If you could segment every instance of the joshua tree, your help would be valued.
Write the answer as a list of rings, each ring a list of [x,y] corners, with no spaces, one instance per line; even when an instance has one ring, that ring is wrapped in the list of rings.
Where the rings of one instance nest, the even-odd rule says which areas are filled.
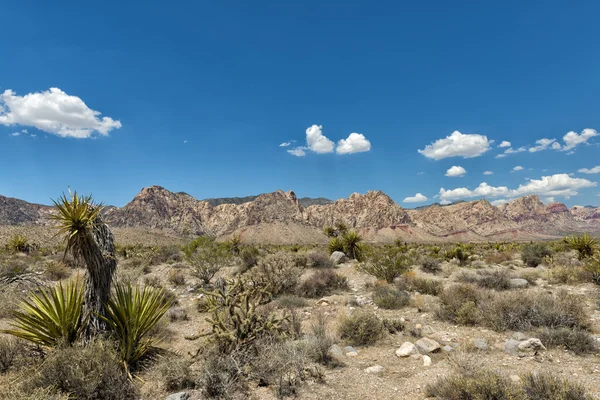
[[[101,317],[106,317],[107,313],[105,308],[110,296],[112,281],[116,266],[114,239],[109,227],[103,222],[101,214],[103,208],[102,204],[94,204],[92,196],[78,196],[77,192],[71,193],[69,189],[69,196],[64,194],[58,199],[53,201],[58,213],[50,217],[58,223],[59,235],[64,233],[66,244],[65,257],[69,251],[75,258],[83,260],[87,271],[85,279],[83,313],[90,318],[83,336],[87,339],[106,329],[106,322]]]

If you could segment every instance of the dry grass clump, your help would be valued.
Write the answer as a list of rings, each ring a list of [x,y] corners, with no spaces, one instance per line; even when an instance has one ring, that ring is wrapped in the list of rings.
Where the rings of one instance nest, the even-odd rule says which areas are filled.
[[[302,297],[292,294],[287,295],[283,295],[278,297],[275,301],[277,305],[281,308],[287,309],[291,309],[307,307],[309,304],[307,300]]]
[[[437,312],[439,318],[466,325],[480,324],[498,331],[512,330],[517,331],[527,331],[537,327],[582,329],[588,329],[587,315],[579,297],[565,292],[561,292],[555,295],[544,292],[527,291],[495,292],[478,288],[469,284],[458,284],[447,287],[440,296],[441,305]]]
[[[561,400],[592,400],[592,396],[587,393],[584,387],[577,383],[551,374],[542,372],[543,373],[529,373],[522,377],[522,390],[527,400],[540,400],[544,399]]]
[[[64,263],[60,261],[51,260],[44,263],[44,275],[49,279],[53,281],[57,281],[62,280],[70,276],[71,272],[69,268]]]
[[[107,342],[96,341],[85,346],[66,347],[57,349],[51,353],[39,367],[36,374],[28,384],[29,389],[53,388],[78,400],[94,400],[98,399],[115,400],[136,399],[136,386],[129,380],[118,355],[112,344]]]
[[[373,313],[366,311],[359,311],[352,314],[340,317],[339,330],[340,337],[352,345],[371,345],[384,336],[386,328],[381,320]]]
[[[185,285],[186,281],[184,273],[180,270],[179,269],[175,269],[170,271],[168,277],[169,282],[176,286],[181,286]]]
[[[442,291],[444,287],[443,282],[440,280],[417,277],[413,271],[411,271],[404,274],[398,282],[398,287],[403,290],[412,291],[416,291],[422,294],[426,294],[430,295],[435,296],[439,295]]]
[[[537,242],[539,243],[532,243],[521,247],[521,258],[524,263],[529,267],[536,267],[543,262],[545,257],[548,257],[552,255],[552,251],[551,250],[546,243]]]
[[[323,269],[316,271],[309,277],[303,281],[298,285],[297,292],[300,296],[312,298],[328,295],[337,290],[349,289],[347,278],[338,274],[332,269]]]
[[[326,317],[324,313],[317,313],[316,320],[311,326],[311,331],[304,339],[307,353],[311,360],[321,365],[333,367],[342,365],[340,361],[334,358],[329,351],[330,347],[335,343],[335,337],[328,331]]]
[[[331,261],[329,256],[325,252],[321,251],[314,251],[307,254],[307,267],[311,268],[320,269],[327,269],[335,267]]]
[[[579,355],[596,353],[600,350],[595,337],[588,332],[580,329],[558,328],[554,329],[546,328],[536,332],[535,337],[539,338],[547,348],[552,348],[561,347],[574,353]]]
[[[492,270],[482,269],[475,272],[467,271],[461,271],[456,278],[459,282],[468,283],[473,283],[484,288],[498,290],[507,290],[511,288],[510,279],[511,279],[510,272],[506,269],[496,269]]]
[[[420,268],[423,272],[431,273],[432,274],[436,274],[442,271],[442,268],[440,260],[436,258],[430,257],[428,257],[422,260]]]
[[[374,304],[383,309],[400,309],[408,305],[410,301],[410,295],[407,291],[388,285],[382,284],[384,285],[377,285],[373,291],[372,298]]]
[[[486,255],[485,260],[486,263],[491,264],[500,264],[514,260],[513,259],[513,252],[507,251],[502,251],[500,252],[496,252]]]
[[[588,275],[582,267],[570,266],[556,265],[547,270],[545,274],[545,278],[552,284],[561,284],[572,285],[585,282],[588,280]]]
[[[6,337],[0,337],[0,374],[3,374],[9,371],[14,365],[18,355],[23,351],[22,345],[20,341],[14,338]]]
[[[190,368],[191,362],[181,356],[175,355],[169,355],[171,356],[161,357],[155,368],[158,379],[162,382],[166,391],[173,392],[195,388],[197,384],[198,377],[194,374]]]

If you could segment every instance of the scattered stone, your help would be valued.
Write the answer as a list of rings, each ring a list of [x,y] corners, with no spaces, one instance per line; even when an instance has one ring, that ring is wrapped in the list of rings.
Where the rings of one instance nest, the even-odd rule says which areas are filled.
[[[180,392],[172,394],[168,396],[167,396],[165,400],[186,400],[190,399],[190,395],[188,392],[182,391],[184,392]]]
[[[423,365],[426,367],[427,367],[431,366],[432,362],[432,360],[429,356],[425,355],[422,356],[423,361]]]
[[[527,280],[520,278],[513,278],[511,279],[510,280],[510,287],[515,289],[526,288],[529,286],[529,282]]]
[[[336,358],[341,358],[344,354],[343,350],[337,344],[333,344],[328,350],[328,354],[333,357]]]
[[[472,339],[471,342],[477,349],[482,350],[484,351],[488,349],[488,344],[486,340],[482,338],[475,338],[477,339]]]
[[[524,333],[520,332],[517,332],[512,335],[512,339],[519,340],[517,341],[522,341],[526,339],[527,339],[527,337]]]
[[[520,383],[521,382],[521,378],[517,375],[515,374],[511,374],[509,378],[510,378],[512,382],[516,383]]]
[[[444,352],[449,352],[453,351],[453,348],[451,346],[447,345],[445,346],[443,346],[442,349]]]
[[[421,353],[426,354],[434,352],[439,351],[441,347],[439,343],[432,339],[425,337],[422,338],[418,340],[417,340],[415,344],[418,349]]]
[[[407,357],[414,354],[418,354],[418,350],[416,346],[410,342],[404,342],[396,351],[395,353],[397,357]]]
[[[514,355],[518,353],[518,347],[521,342],[518,340],[514,339],[510,339],[505,342],[504,347],[504,351],[509,354]]]
[[[351,346],[346,346],[345,348],[344,346],[344,351],[347,357],[354,357],[358,355],[358,351]]]
[[[339,251],[336,251],[332,253],[330,257],[330,260],[334,265],[338,265],[347,261],[347,257],[346,256],[343,252]]]
[[[375,365],[365,369],[365,372],[369,374],[379,375],[383,373],[385,369],[380,365]]]
[[[327,306],[331,303],[330,302],[329,300],[325,298],[320,298],[322,299],[318,300],[316,304],[320,306]]]
[[[523,352],[532,352],[536,353],[541,350],[546,350],[545,346],[542,343],[539,338],[531,338],[520,342],[517,349]]]
[[[433,328],[427,325],[423,327],[422,332],[425,334],[433,334],[435,332]]]

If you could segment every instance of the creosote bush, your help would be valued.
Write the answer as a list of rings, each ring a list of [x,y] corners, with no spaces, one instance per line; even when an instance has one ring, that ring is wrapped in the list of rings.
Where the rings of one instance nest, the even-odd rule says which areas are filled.
[[[371,345],[384,336],[386,328],[381,320],[373,313],[366,311],[358,311],[352,314],[340,317],[339,331],[340,337],[352,345]]]
[[[398,277],[410,269],[416,260],[416,256],[412,251],[397,247],[391,246],[382,246],[370,250],[366,256],[366,261],[360,263],[356,268],[360,271],[366,273],[386,282],[391,283]]]
[[[484,288],[498,290],[507,290],[511,288],[511,283],[510,281],[511,277],[508,269],[496,269],[492,270],[482,269],[474,272],[468,271],[463,271],[457,275],[457,280],[466,283],[473,283]]]
[[[544,260],[544,258],[552,255],[552,252],[549,248],[547,244],[538,242],[539,243],[533,243],[523,246],[521,250],[521,258],[524,263],[529,267],[536,267],[541,264]]]
[[[208,284],[217,272],[229,264],[231,258],[231,254],[226,247],[214,242],[210,242],[196,248],[190,254],[190,249],[186,249],[186,259],[190,265],[192,272],[192,274],[202,280],[204,284]]]
[[[580,329],[560,328],[553,329],[549,328],[539,330],[535,333],[535,337],[540,339],[547,348],[551,348],[562,347],[567,350],[572,351],[576,354],[581,355],[585,354],[596,353],[600,350],[595,337],[588,332]]]
[[[309,277],[303,281],[298,285],[297,292],[300,296],[312,298],[328,295],[337,290],[344,290],[349,288],[348,283],[346,278],[338,274],[332,269],[323,269],[316,271]]]
[[[329,257],[325,252],[319,251],[315,251],[307,254],[307,266],[310,268],[320,269],[324,269],[335,268]]]
[[[372,294],[372,299],[375,305],[384,309],[400,309],[408,305],[410,301],[410,295],[407,291],[399,289],[390,285],[376,285]]]
[[[262,288],[274,296],[286,293],[291,293],[295,290],[306,264],[306,259],[289,253],[278,252],[273,254],[270,254],[261,259],[257,265],[245,274],[248,279],[254,286]]]
[[[421,263],[421,270],[428,273],[435,274],[439,273],[442,269],[441,264],[439,259],[430,257],[426,257]]]

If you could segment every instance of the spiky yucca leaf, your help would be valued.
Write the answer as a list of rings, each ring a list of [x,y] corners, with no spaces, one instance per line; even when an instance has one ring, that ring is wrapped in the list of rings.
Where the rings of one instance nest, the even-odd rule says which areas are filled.
[[[353,259],[360,260],[362,256],[361,248],[359,243],[362,241],[362,237],[355,230],[351,230],[342,234],[342,239],[344,250],[347,256],[351,257]]]
[[[49,217],[58,223],[57,227],[59,234],[64,234],[66,242],[66,251],[73,251],[77,252],[86,247],[91,239],[90,230],[95,223],[103,208],[103,204],[94,204],[91,195],[87,196],[79,196],[76,191],[72,194],[69,190],[69,196],[63,193],[57,200],[53,200],[54,205],[58,212]]]
[[[16,322],[12,325],[14,329],[4,330],[4,332],[40,345],[52,347],[62,344],[71,345],[78,339],[86,324],[87,317],[82,315],[83,287],[79,281],[69,282],[65,286],[61,283],[51,289],[43,289],[38,293],[31,293],[29,299],[24,301],[19,310],[14,312],[14,318]]]
[[[117,341],[122,360],[126,365],[131,366],[148,352],[155,342],[153,338],[147,337],[150,331],[158,322],[169,308],[170,304],[166,301],[163,290],[148,286],[144,287],[133,287],[129,284],[120,284],[115,287],[114,293],[107,305],[107,317],[101,316],[107,323],[114,337]]]
[[[588,233],[584,233],[583,235],[578,236],[574,235],[569,237],[564,238],[564,241],[567,245],[570,248],[578,251],[578,259],[582,260],[589,257],[592,257],[598,248],[598,240],[593,237]]]

